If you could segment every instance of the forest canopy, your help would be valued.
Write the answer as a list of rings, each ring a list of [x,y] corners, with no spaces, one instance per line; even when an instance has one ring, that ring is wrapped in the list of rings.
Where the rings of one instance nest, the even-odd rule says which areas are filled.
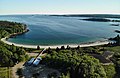
[[[4,43],[1,41],[0,42],[0,66],[5,66],[3,67],[9,66],[13,66],[17,63],[26,59],[24,58],[28,56],[25,54],[25,50],[21,47],[17,47],[13,45],[8,45]],[[26,29],[26,25],[21,23],[14,22],[4,21],[0,21],[0,39],[10,35],[10,34],[19,33],[23,33]]]

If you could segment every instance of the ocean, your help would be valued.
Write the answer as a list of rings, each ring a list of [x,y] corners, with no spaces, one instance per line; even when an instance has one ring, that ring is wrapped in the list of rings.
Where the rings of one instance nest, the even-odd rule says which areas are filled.
[[[19,44],[34,45],[57,45],[68,44],[66,45],[73,44],[79,44],[83,43],[92,42],[100,40],[104,40],[106,38],[114,37],[119,33],[113,32],[116,30],[120,30],[120,26],[111,26],[109,22],[96,22],[81,20],[79,19],[89,18],[87,17],[66,17],[58,16],[40,15],[1,15],[0,18],[0,20],[4,20],[18,22],[27,24],[27,26],[30,31],[24,34],[16,36],[15,38],[9,38],[8,41],[11,42]]]

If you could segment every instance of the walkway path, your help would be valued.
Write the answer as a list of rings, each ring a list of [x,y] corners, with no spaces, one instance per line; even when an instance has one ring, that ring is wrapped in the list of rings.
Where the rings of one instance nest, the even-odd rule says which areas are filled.
[[[23,68],[24,66],[23,67],[24,62],[21,62],[17,64],[13,67],[12,68],[12,72],[13,78],[19,78],[19,77],[16,72],[17,72],[18,67],[19,68]]]

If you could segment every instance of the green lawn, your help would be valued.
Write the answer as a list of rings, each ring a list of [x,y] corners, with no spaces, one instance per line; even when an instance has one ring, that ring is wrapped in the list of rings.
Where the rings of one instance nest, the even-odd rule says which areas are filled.
[[[0,67],[0,78],[9,78],[9,72],[10,74],[10,78],[12,78],[11,75],[12,77],[11,72],[11,67],[10,69],[10,73],[8,67]]]
[[[116,46],[114,47],[106,47],[106,49],[114,52],[119,52],[120,54],[120,46]]]

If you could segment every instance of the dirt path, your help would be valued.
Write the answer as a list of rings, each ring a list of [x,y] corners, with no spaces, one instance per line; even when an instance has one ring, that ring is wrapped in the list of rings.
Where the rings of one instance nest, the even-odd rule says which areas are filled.
[[[17,64],[13,67],[12,68],[12,72],[13,78],[19,78],[19,77],[16,73],[18,68],[23,68],[24,66],[23,67],[24,62],[21,62]]]
[[[25,53],[28,54],[30,56],[36,56],[40,53]]]
[[[25,53],[28,54],[30,56],[36,56],[40,53]],[[45,53],[43,54],[39,55],[41,56],[46,56],[48,54]]]
[[[23,66],[25,62],[21,62],[17,64],[13,67],[12,68],[12,72],[13,78],[19,78],[19,77],[16,73],[18,68],[23,68],[25,66]],[[36,56],[40,53],[26,53],[30,56]],[[43,54],[40,56],[45,56],[47,54]]]

